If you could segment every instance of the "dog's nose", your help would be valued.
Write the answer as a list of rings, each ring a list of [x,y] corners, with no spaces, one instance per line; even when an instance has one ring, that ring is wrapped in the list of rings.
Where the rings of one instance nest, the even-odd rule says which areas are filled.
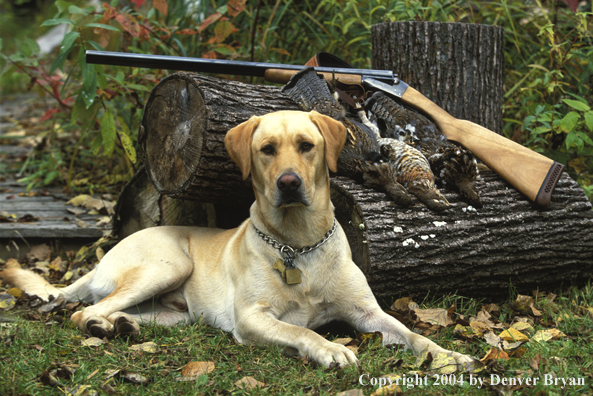
[[[302,183],[301,179],[297,174],[293,173],[285,173],[278,178],[277,182],[277,186],[281,191],[286,192],[291,191],[295,191],[299,189]]]

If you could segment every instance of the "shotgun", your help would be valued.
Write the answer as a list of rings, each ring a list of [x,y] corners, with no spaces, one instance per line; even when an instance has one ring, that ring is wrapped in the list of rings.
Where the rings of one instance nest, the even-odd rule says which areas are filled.
[[[380,90],[404,103],[422,111],[432,118],[439,129],[447,138],[460,144],[469,150],[484,163],[531,200],[542,207],[548,206],[551,196],[565,166],[470,121],[456,119],[419,92],[398,78],[392,71],[329,67],[314,67],[315,71],[330,81],[334,78],[345,84],[360,85],[370,90]],[[209,73],[263,77],[269,82],[286,83],[292,76],[307,66],[197,58],[153,55],[86,50],[86,63]]]

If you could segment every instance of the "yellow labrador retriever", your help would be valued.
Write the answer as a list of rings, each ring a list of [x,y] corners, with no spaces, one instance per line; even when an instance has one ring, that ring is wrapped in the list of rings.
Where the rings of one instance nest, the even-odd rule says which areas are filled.
[[[0,274],[5,280],[31,294],[47,299],[51,295],[64,294],[69,301],[84,300],[95,304],[73,314],[71,318],[81,330],[100,337],[116,334],[137,334],[141,323],[152,321],[169,326],[182,322],[192,322],[202,317],[204,322],[233,333],[239,342],[254,342],[292,347],[325,367],[335,362],[345,366],[357,362],[355,355],[344,346],[328,341],[310,329],[336,319],[346,321],[359,331],[368,332],[381,331],[384,344],[400,343],[418,353],[428,349],[432,354],[447,353],[461,366],[472,361],[470,357],[443,349],[426,338],[412,332],[380,308],[361,270],[353,263],[349,246],[344,232],[334,219],[334,209],[330,199],[328,168],[335,172],[337,160],[345,140],[345,128],[341,123],[315,112],[282,111],[251,119],[227,132],[225,143],[231,157],[239,166],[245,179],[251,173],[256,199],[250,210],[250,218],[234,230],[173,226],[148,228],[131,235],[107,253],[95,269],[70,286],[58,290],[33,272],[15,268],[8,268]]]

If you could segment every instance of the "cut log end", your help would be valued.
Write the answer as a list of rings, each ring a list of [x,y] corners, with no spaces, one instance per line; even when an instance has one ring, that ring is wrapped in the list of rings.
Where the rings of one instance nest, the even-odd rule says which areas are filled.
[[[190,181],[198,166],[203,146],[203,132],[206,126],[206,121],[204,99],[195,81],[182,75],[176,75],[175,78],[167,78],[155,87],[150,97],[143,120],[144,136],[146,140],[145,149],[145,163],[151,178],[158,190],[165,194],[173,195],[180,190]]]

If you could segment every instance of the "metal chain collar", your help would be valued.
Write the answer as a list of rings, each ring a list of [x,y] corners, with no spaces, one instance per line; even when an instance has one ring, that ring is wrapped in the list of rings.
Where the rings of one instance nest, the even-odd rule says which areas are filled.
[[[297,253],[298,254],[304,254],[309,252],[318,248],[322,245],[332,236],[335,231],[337,227],[337,222],[335,218],[334,218],[332,227],[324,236],[320,241],[313,245],[304,247],[297,249],[292,248],[291,246],[282,244],[273,238],[265,234],[258,229],[254,226],[253,226],[257,234],[266,242],[271,245],[275,248],[279,250],[285,264],[288,268],[292,268],[293,264],[292,263]]]

